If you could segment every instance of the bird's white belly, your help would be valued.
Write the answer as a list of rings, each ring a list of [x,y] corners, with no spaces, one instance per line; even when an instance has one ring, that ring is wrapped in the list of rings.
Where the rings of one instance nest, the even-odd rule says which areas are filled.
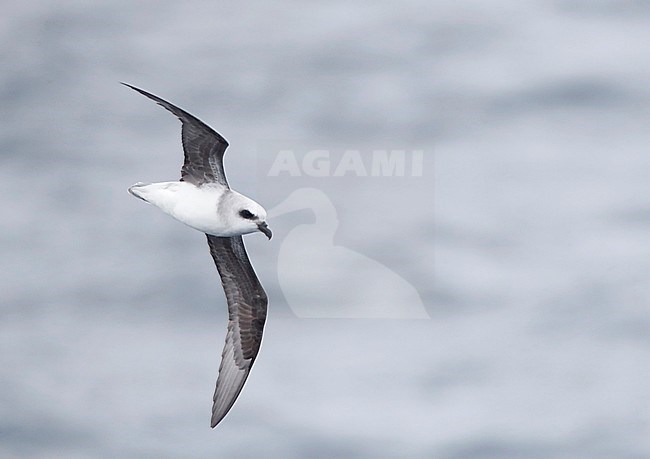
[[[162,182],[158,183],[135,185],[129,189],[132,194],[156,206],[177,220],[189,226],[202,232],[218,236],[230,236],[226,222],[217,215],[218,203],[225,190],[224,188],[215,186],[205,186],[200,188],[188,182]]]

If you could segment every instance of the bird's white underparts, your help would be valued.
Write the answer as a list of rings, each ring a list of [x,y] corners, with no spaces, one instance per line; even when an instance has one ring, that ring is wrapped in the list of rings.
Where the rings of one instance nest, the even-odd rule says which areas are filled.
[[[255,201],[218,183],[208,183],[198,186],[185,181],[172,181],[155,183],[136,183],[128,189],[131,194],[157,207],[175,219],[197,230],[210,235],[222,237],[231,237],[261,231],[270,239],[271,233],[266,222],[267,215],[265,209]]]

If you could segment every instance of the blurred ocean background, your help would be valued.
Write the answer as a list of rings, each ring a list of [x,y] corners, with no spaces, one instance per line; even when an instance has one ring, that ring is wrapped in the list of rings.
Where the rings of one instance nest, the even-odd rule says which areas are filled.
[[[555,0],[315,2],[27,1],[8,1],[0,18],[0,176],[2,232],[0,236],[0,457],[265,458],[393,457],[459,459],[636,459],[650,456],[650,0]],[[226,328],[226,303],[203,236],[126,194],[126,188],[137,181],[176,180],[182,160],[177,119],[121,84],[120,80],[139,86],[189,110],[231,141],[225,163],[232,187],[272,208],[293,188],[308,186],[325,190],[339,213],[338,243],[385,265],[417,289],[431,320],[301,319],[292,313],[278,282],[278,247],[293,226],[314,217],[306,210],[270,221],[276,237],[246,236],[249,255],[272,301],[263,346],[242,396],[219,427],[209,429],[211,399]],[[259,169],[276,143],[371,151],[378,148],[422,149],[426,157],[423,177],[271,178]],[[306,295],[347,295],[336,286],[304,282]]]

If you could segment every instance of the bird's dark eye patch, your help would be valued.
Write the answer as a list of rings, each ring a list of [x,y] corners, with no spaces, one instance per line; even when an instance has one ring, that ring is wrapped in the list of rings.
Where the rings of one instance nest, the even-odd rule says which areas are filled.
[[[249,219],[254,219],[255,217],[255,215],[249,211],[245,209],[239,212],[239,214],[242,218]]]

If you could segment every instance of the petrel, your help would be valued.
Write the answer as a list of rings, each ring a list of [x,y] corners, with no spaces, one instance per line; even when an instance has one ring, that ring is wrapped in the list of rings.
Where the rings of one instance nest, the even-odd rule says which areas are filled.
[[[215,427],[231,409],[242,389],[260,348],[267,311],[267,296],[256,275],[245,250],[242,235],[259,231],[271,239],[272,234],[266,222],[267,213],[260,204],[231,189],[227,181],[223,165],[223,156],[229,144],[220,134],[189,113],[156,96],[136,87],[122,82],[126,86],[153,100],[179,118],[182,124],[182,142],[184,153],[184,160],[179,181],[155,183],[137,183],[128,189],[131,194],[157,207],[177,220],[206,234],[211,255],[217,267],[228,304],[229,319],[227,333],[213,399],[211,427]]]

